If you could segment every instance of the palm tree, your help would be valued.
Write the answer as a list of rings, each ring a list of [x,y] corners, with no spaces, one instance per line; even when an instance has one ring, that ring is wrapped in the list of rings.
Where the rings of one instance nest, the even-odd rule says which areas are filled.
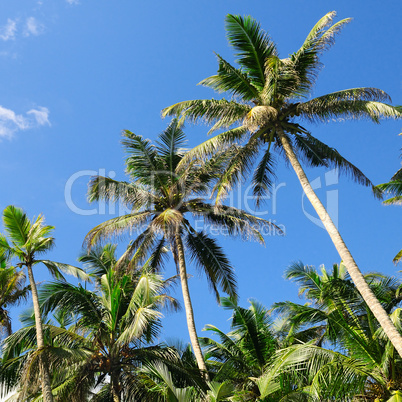
[[[210,132],[220,129],[228,129],[201,144],[188,153],[185,162],[194,157],[210,155],[228,144],[238,143],[243,144],[228,164],[217,187],[217,201],[221,200],[241,174],[247,173],[259,153],[263,150],[263,155],[253,175],[252,180],[258,205],[261,196],[271,185],[274,172],[275,159],[274,150],[290,163],[298,177],[304,191],[319,216],[358,289],[402,357],[402,338],[370,289],[340,234],[323,205],[313,190],[299,160],[310,166],[337,167],[363,185],[373,186],[363,173],[335,150],[311,135],[308,130],[298,123],[298,118],[313,122],[324,122],[335,119],[361,119],[366,118],[378,123],[381,118],[401,118],[402,114],[399,108],[382,102],[391,100],[384,91],[374,88],[357,88],[342,90],[307,100],[321,67],[319,56],[333,44],[335,36],[351,19],[345,19],[331,25],[336,12],[330,12],[320,19],[310,32],[300,49],[286,58],[280,59],[276,46],[254,18],[231,15],[226,16],[226,27],[229,43],[235,49],[239,69],[233,66],[217,54],[219,65],[217,74],[203,80],[200,84],[231,95],[233,99],[191,100],[178,103],[163,110],[163,115],[181,115],[183,119],[201,120],[214,124]]]
[[[268,364],[279,346],[272,327],[272,322],[268,310],[258,302],[251,300],[249,309],[241,307],[235,302],[228,298],[222,298],[221,303],[224,308],[232,311],[231,331],[226,334],[218,328],[212,325],[208,325],[203,329],[219,337],[220,342],[207,337],[201,339],[206,351],[207,361],[213,367],[214,381],[229,381],[235,386],[237,395],[242,397],[242,400],[254,400],[260,396],[256,384],[252,379],[260,377],[265,371]]]
[[[30,290],[29,286],[24,286],[25,282],[25,276],[23,272],[14,267],[9,265],[6,259],[0,255],[0,328],[2,328],[7,336],[11,335],[12,332],[11,319],[9,312],[9,308],[12,306],[16,306],[22,301],[26,300]]]
[[[230,235],[242,235],[263,242],[263,238],[258,229],[264,225],[274,226],[241,210],[224,206],[213,206],[203,200],[211,184],[220,175],[222,162],[228,158],[228,153],[218,153],[204,164],[194,161],[186,166],[180,163],[187,152],[182,148],[186,138],[177,121],[173,120],[166,130],[160,136],[156,146],[149,141],[128,131],[124,132],[123,144],[128,155],[126,162],[126,171],[132,182],[122,182],[99,176],[93,178],[89,186],[89,201],[107,200],[120,201],[132,212],[109,220],[92,229],[86,236],[87,243],[90,247],[112,235],[122,235],[129,230],[131,237],[136,230],[137,237],[130,245],[121,261],[131,258],[132,264],[147,255],[150,250],[154,250],[154,258],[160,258],[160,251],[169,245],[172,251],[181,283],[189,335],[199,368],[208,379],[207,370],[198,341],[189,289],[185,252],[186,248],[190,258],[205,275],[219,301],[218,287],[232,297],[236,299],[236,281],[231,264],[215,240],[203,231],[196,231],[186,216],[190,215],[223,230]]]
[[[402,167],[392,177],[390,182],[381,184],[376,187],[381,191],[387,193],[392,194],[392,197],[384,201],[384,205],[392,205],[390,204],[400,205],[402,202]],[[402,259],[402,248],[394,258],[393,261],[395,264],[399,263]]]
[[[228,381],[220,383],[218,382],[207,382],[207,388],[205,389],[193,385],[183,386],[177,386],[171,372],[166,364],[157,361],[145,364],[140,370],[143,382],[145,383],[149,390],[150,401],[155,402],[162,402],[166,401],[173,402],[216,402],[231,401],[233,396],[234,390],[232,384]]]
[[[295,280],[299,285],[299,295],[303,295],[308,301],[305,305],[289,302],[274,303],[274,311],[283,314],[284,325],[281,332],[287,333],[286,342],[295,345],[289,347],[287,358],[282,354],[282,362],[289,361],[297,354],[305,356],[297,362],[309,360],[309,365],[318,367],[310,380],[314,394],[319,393],[320,398],[339,396],[339,392],[363,393],[365,400],[373,400],[377,398],[392,397],[392,393],[402,387],[402,361],[381,328],[349,277],[343,264],[333,266],[332,272],[321,266],[321,274],[313,267],[298,263],[290,266],[286,272],[286,277]],[[402,299],[399,295],[400,281],[380,274],[367,274],[366,278],[375,295],[381,303],[400,332],[401,328],[401,317],[402,311],[399,306]],[[334,348],[336,352],[323,349],[322,344]],[[345,379],[345,368],[350,368],[349,379]],[[342,362],[343,369],[339,370],[335,361]],[[304,351],[299,345],[306,345]],[[332,375],[332,381],[327,380]],[[326,388],[325,392],[321,387]]]
[[[35,322],[37,341],[37,349],[40,354],[39,368],[44,401],[49,402],[53,401],[51,386],[50,376],[46,360],[46,346],[44,340],[43,326],[38,297],[37,289],[33,273],[33,267],[40,263],[44,264],[52,275],[59,279],[65,280],[60,270],[85,280],[89,277],[80,269],[69,265],[46,260],[37,259],[38,255],[43,254],[50,250],[54,244],[54,238],[49,236],[54,228],[48,225],[44,225],[44,217],[40,215],[36,220],[30,221],[22,209],[10,205],[3,210],[3,225],[8,238],[4,235],[0,233],[0,255],[4,258],[9,259],[14,258],[19,261],[16,265],[21,268],[26,267],[27,269],[32,294],[32,298],[35,316]]]
[[[114,402],[136,400],[136,394],[142,390],[137,370],[145,361],[159,360],[168,361],[174,352],[168,348],[153,344],[161,328],[162,308],[178,309],[176,301],[166,293],[173,280],[163,280],[160,275],[152,273],[148,265],[126,274],[116,273],[116,261],[114,257],[114,246],[108,245],[104,248],[96,250],[98,264],[95,263],[95,251],[92,252],[91,268],[99,267],[98,285],[94,291],[87,290],[80,285],[76,286],[60,281],[44,285],[41,290],[40,297],[43,314],[52,312],[59,322],[59,326],[49,322],[44,325],[49,342],[48,360],[53,373],[53,394],[60,400],[84,401],[91,397],[93,401],[111,398]],[[20,386],[24,385],[24,380],[29,386],[35,379],[34,367],[35,363],[34,354],[37,339],[33,331],[34,326],[27,326],[17,332],[6,340],[4,351],[4,373],[12,373],[14,368],[19,374]],[[26,393],[21,392],[21,397],[29,398]],[[36,400],[37,395],[33,393],[31,397]]]

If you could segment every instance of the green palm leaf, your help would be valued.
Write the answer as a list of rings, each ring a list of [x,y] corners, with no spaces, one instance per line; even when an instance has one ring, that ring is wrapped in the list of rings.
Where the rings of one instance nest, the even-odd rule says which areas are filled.
[[[258,165],[254,172],[252,179],[253,190],[253,194],[256,198],[255,202],[256,202],[257,207],[259,206],[261,201],[261,197],[272,187],[272,183],[276,176],[274,171],[275,165],[275,160],[273,155],[268,148],[265,152]]]
[[[217,287],[218,286],[232,298],[237,298],[237,288],[234,270],[228,259],[224,253],[221,247],[219,247],[216,241],[203,232],[196,232],[194,233],[189,233],[186,238],[186,244],[190,254],[190,258],[195,261],[199,269],[205,273],[209,284],[216,296],[218,303],[220,299],[220,296]]]
[[[237,95],[241,97],[245,102],[259,97],[259,94],[257,90],[252,84],[247,75],[240,70],[232,66],[219,55],[217,53],[216,55],[219,61],[219,65],[218,74],[205,79],[198,84],[209,87],[219,93],[227,91],[235,96]]]
[[[342,20],[330,27],[332,21],[336,14],[335,12],[330,12],[320,19],[310,32],[300,49],[289,57],[298,75],[300,82],[299,84],[298,95],[304,96],[309,92],[314,84],[321,66],[319,59],[319,55],[333,45],[335,35],[340,32],[345,25],[351,21],[350,18]]]
[[[402,117],[402,114],[398,108],[384,103],[374,101],[360,100],[330,99],[330,101],[324,103],[319,97],[307,102],[297,105],[297,113],[309,120],[313,122],[327,122],[332,119],[369,119],[378,124],[381,118],[391,118],[396,119]]]
[[[258,22],[249,16],[243,17],[229,14],[226,18],[225,24],[227,32],[227,36],[230,44],[236,51],[237,61],[246,71],[255,87],[262,89],[265,83],[265,61],[267,57],[276,54],[276,50],[275,45],[264,31],[262,31]]]
[[[101,241],[105,241],[113,236],[122,236],[127,232],[141,226],[151,219],[152,215],[151,211],[145,211],[121,216],[114,218],[102,223],[91,230],[86,236],[85,243],[90,247]]]
[[[61,280],[65,281],[65,279],[61,272],[71,275],[81,280],[86,281],[90,281],[91,276],[89,275],[82,269],[68,264],[62,263],[46,260],[38,260],[35,262],[39,263],[39,262],[44,264],[55,279]]]
[[[153,202],[155,198],[152,193],[145,189],[130,183],[114,180],[107,177],[97,176],[91,178],[88,188],[88,201],[91,202],[103,200],[115,202],[118,201],[122,202],[127,207],[137,210],[143,208],[145,208]]]
[[[31,223],[26,215],[23,210],[12,205],[10,205],[4,209],[3,214],[3,224],[6,231],[12,241],[18,244],[20,247],[25,245],[28,239],[29,231],[31,227]]]

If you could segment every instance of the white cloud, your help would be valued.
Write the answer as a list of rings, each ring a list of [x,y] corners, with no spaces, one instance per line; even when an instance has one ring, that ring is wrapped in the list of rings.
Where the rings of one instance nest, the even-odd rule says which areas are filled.
[[[50,127],[49,114],[49,109],[45,107],[38,107],[38,109],[32,109],[27,112],[27,115],[33,115],[36,121],[39,126],[44,125],[49,125]]]
[[[79,0],[66,0],[67,3],[72,5],[77,4],[79,4]]]
[[[24,36],[31,36],[29,35],[37,36],[44,32],[44,26],[38,22],[35,18],[31,16],[26,19],[26,21],[24,29]]]
[[[4,41],[12,40],[15,39],[15,35],[17,30],[17,21],[9,18],[7,21],[6,25],[0,28],[0,38]]]
[[[36,128],[45,125],[50,125],[49,116],[49,112],[48,108],[44,107],[38,107],[38,108],[29,110],[25,115],[20,114],[16,114],[13,110],[5,108],[0,105],[0,138],[11,138],[16,132]]]

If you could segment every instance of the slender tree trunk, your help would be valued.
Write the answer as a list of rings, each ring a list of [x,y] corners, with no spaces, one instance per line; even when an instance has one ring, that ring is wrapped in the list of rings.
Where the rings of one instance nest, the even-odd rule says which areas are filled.
[[[36,284],[34,278],[31,264],[27,264],[28,274],[31,288],[35,318],[37,341],[37,350],[43,350],[45,345],[44,342],[43,326],[42,321]],[[44,352],[42,352],[39,357],[39,362],[41,382],[43,398],[43,402],[53,402],[53,398],[51,385],[50,376],[48,368],[46,356]]]
[[[361,272],[344,242],[338,230],[318,197],[313,190],[307,177],[294,152],[292,147],[280,126],[277,126],[277,132],[287,156],[298,177],[304,191],[318,215],[334,244],[356,287],[388,337],[399,354],[402,358],[402,337],[397,330],[386,312],[368,285]]]
[[[177,251],[177,262],[179,267],[180,277],[185,309],[188,329],[191,343],[196,359],[198,367],[203,374],[205,380],[209,382],[209,377],[204,359],[202,354],[200,345],[199,343],[195,325],[193,309],[188,286],[188,282],[185,259],[184,254],[184,250],[180,232],[177,229],[175,236],[175,240]]]
[[[120,390],[119,381],[115,373],[112,373],[111,376],[111,385],[113,398],[113,402],[119,402],[121,401],[120,396]]]

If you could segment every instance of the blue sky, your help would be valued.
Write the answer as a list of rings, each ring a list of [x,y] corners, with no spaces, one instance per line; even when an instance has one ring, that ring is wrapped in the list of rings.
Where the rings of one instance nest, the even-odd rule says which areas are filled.
[[[74,264],[86,233],[94,226],[113,215],[98,213],[83,216],[72,211],[65,198],[65,186],[71,182],[71,200],[77,208],[87,211],[98,207],[86,204],[86,190],[89,176],[97,172],[111,173],[124,180],[124,157],[120,143],[122,129],[126,129],[154,140],[169,122],[159,117],[162,108],[182,100],[217,96],[210,90],[195,85],[202,79],[215,73],[217,68],[214,50],[228,60],[234,59],[225,37],[224,18],[226,14],[249,14],[256,18],[277,43],[282,57],[297,50],[316,21],[330,10],[337,10],[339,18],[354,17],[337,39],[337,43],[322,59],[325,65],[314,90],[314,96],[342,89],[361,86],[379,87],[389,93],[395,104],[401,104],[401,7],[398,1],[387,1],[386,6],[374,1],[236,1],[185,1],[155,2],[67,0],[18,1],[4,0],[1,5],[0,22],[0,65],[2,88],[0,92],[0,210],[11,203],[23,207],[31,217],[43,212],[48,223],[55,226],[56,247],[48,258]],[[220,239],[236,269],[241,304],[246,305],[249,298],[254,298],[269,306],[276,301],[297,299],[297,287],[283,278],[283,271],[291,262],[300,260],[307,264],[332,266],[339,258],[326,232],[312,221],[313,211],[306,200],[303,211],[301,189],[293,171],[282,162],[278,164],[276,204],[269,199],[265,206],[270,213],[264,216],[287,228],[285,237],[267,236],[265,247],[239,240]],[[386,207],[372,197],[371,192],[341,176],[338,182],[325,182],[325,170],[307,170],[308,175],[318,187],[317,193],[337,216],[341,233],[363,272],[380,271],[390,275],[400,275],[391,259],[402,246],[400,236],[402,210],[395,206]],[[375,184],[387,181],[400,166],[401,122],[385,121],[379,125],[363,122],[334,122],[324,125],[307,125],[313,134],[338,150],[365,173]],[[194,276],[190,281],[198,330],[212,323],[227,331],[229,315],[217,305],[205,282],[193,270]],[[162,337],[188,339],[184,313],[166,317]],[[187,125],[186,130],[191,147],[206,139],[207,127]],[[38,267],[36,275],[38,281],[48,280],[49,276]],[[167,277],[175,273],[171,261],[166,270]]]

